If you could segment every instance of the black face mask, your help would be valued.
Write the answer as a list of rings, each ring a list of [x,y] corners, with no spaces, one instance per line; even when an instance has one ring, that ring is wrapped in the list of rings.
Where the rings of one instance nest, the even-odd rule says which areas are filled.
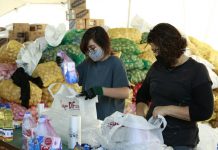
[[[170,64],[166,59],[165,60],[163,56],[159,55],[157,55],[156,58],[159,63],[163,65],[167,68],[171,68],[170,65]]]

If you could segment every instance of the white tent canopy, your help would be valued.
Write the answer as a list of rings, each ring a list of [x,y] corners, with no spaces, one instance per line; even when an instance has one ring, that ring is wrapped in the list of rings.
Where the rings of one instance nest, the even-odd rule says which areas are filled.
[[[90,9],[90,14],[91,18],[101,19],[105,19],[105,24],[110,27],[126,27],[131,24],[132,18],[137,15],[144,19],[148,23],[152,25],[162,22],[167,22],[172,24],[188,35],[191,35],[201,40],[206,42],[211,45],[218,50],[218,27],[218,20],[215,18],[218,18],[218,1],[216,0],[156,0],[91,0],[87,0],[87,8]],[[63,4],[68,0],[0,0],[0,26],[4,26],[11,23],[16,22],[41,23],[56,24],[56,25],[63,22],[67,24],[66,17],[65,13],[67,9],[67,5]]]
[[[21,7],[27,4],[40,4],[38,3],[44,4],[48,4],[65,2],[68,0],[0,0],[0,16],[1,16],[11,11]]]

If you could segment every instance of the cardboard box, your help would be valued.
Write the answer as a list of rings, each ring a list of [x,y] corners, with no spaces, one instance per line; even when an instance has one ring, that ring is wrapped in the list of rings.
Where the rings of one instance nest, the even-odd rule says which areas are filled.
[[[9,37],[8,35],[9,40],[13,40],[16,39],[17,35],[16,37],[16,34],[11,30],[8,31],[9,35],[8,33]]]
[[[86,19],[86,29],[96,26],[104,26],[104,19]]]
[[[90,13],[89,9],[78,9],[74,10],[71,11],[75,11],[72,13],[75,13],[75,18],[78,19],[89,19],[90,17]]]
[[[71,20],[76,19],[75,12],[74,10],[68,10],[70,11],[66,11],[66,20],[69,20],[67,21]]]
[[[9,33],[9,40],[17,40],[17,41],[22,43],[29,40],[29,32],[17,32],[10,30]]]
[[[46,29],[47,24],[31,24],[30,27],[30,31],[45,31],[45,27]]]
[[[69,20],[69,29],[85,29],[86,25],[85,27],[85,19],[71,19],[73,20]]]
[[[86,0],[69,0],[68,7],[69,5],[68,9],[86,9]]]
[[[38,38],[44,36],[45,32],[43,31],[30,31],[29,34],[29,41],[34,41]]]
[[[96,19],[96,22],[97,26],[104,26],[105,24],[104,23],[104,19]]]
[[[29,24],[27,23],[13,23],[13,31],[16,32],[29,32],[30,28]]]
[[[86,29],[96,26],[96,19],[86,19],[86,24],[85,22],[86,26]]]
[[[0,47],[7,43],[8,43],[9,39],[7,38],[0,38]]]

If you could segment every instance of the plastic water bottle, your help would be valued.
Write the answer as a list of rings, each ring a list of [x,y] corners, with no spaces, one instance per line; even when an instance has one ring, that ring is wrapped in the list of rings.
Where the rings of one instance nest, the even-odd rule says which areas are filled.
[[[31,113],[30,112],[26,112],[23,119],[22,126],[22,141],[23,139],[22,149],[29,149],[28,145],[28,141],[32,139],[34,135],[33,134],[35,133],[33,133],[35,126],[36,128],[36,123],[32,117]]]
[[[41,115],[38,120],[38,124],[36,130],[36,135],[39,136],[48,136],[46,124],[46,120],[47,120],[45,116]]]

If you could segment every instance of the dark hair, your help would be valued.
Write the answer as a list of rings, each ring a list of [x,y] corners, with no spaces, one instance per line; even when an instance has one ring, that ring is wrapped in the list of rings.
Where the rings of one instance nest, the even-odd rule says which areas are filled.
[[[110,39],[107,33],[104,29],[105,28],[99,27],[101,26],[97,26],[95,27],[89,28],[84,34],[81,41],[80,48],[83,53],[86,54],[88,50],[88,44],[91,39],[102,48],[105,54],[111,54],[112,51],[110,45]]]
[[[174,65],[179,57],[184,53],[185,49],[187,46],[187,42],[186,40],[176,28],[170,24],[166,23],[159,23],[161,24],[157,24],[149,33],[147,39],[147,43],[153,43],[159,50],[160,56],[164,59],[166,64],[169,66],[170,66]]]

